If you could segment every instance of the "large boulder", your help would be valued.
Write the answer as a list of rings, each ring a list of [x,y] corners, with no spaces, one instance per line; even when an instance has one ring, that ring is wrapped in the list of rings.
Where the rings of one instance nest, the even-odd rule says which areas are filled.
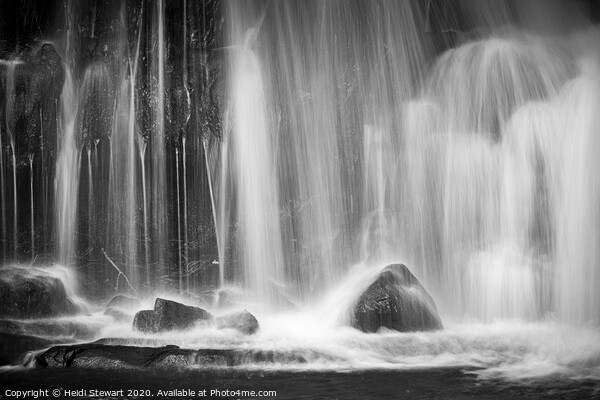
[[[246,310],[241,311],[233,313],[218,317],[216,320],[218,330],[219,329],[234,329],[246,334],[252,334],[256,332],[259,328],[259,324],[256,318],[251,313]]]
[[[18,267],[14,268],[0,268],[0,317],[24,319],[76,314],[80,309],[68,296],[62,281],[58,278],[37,268],[28,269]]]
[[[402,264],[394,264],[386,267],[382,270],[375,280],[360,296],[353,310],[352,326],[365,332],[376,332],[382,327],[403,332],[436,330],[443,328],[442,322],[438,314],[434,300],[407,267]]]
[[[196,324],[202,321],[211,321],[215,318],[207,311],[198,307],[189,306],[173,301],[160,298],[156,298],[154,310],[144,310],[140,311],[135,315],[133,323],[133,328],[140,331],[154,333],[164,331],[189,329]]]

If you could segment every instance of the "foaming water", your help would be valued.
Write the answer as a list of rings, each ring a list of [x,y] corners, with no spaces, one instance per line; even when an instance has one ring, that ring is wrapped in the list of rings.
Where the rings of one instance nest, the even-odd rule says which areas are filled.
[[[271,354],[267,359],[249,357],[234,368],[253,370],[337,371],[364,370],[408,370],[438,368],[459,368],[485,379],[523,380],[528,379],[600,379],[600,331],[593,325],[569,326],[549,318],[535,322],[528,322],[521,319],[499,319],[489,322],[468,319],[454,320],[446,317],[444,329],[439,331],[403,333],[383,329],[376,334],[367,334],[347,326],[348,310],[355,298],[341,295],[368,285],[377,274],[362,264],[352,274],[318,304],[291,312],[266,312],[256,305],[249,303],[244,304],[260,320],[260,329],[255,335],[246,335],[232,329],[217,329],[214,325],[201,324],[187,331],[145,334],[132,330],[131,319],[119,323],[104,314],[104,305],[87,304],[88,313],[75,316],[27,321],[23,326],[33,335],[53,339],[57,342],[88,342],[104,338],[101,343],[140,346],[157,346],[174,345],[189,349],[227,349],[247,351],[251,354]],[[34,268],[31,273],[48,274],[64,280],[71,293],[75,292],[68,269],[57,267],[52,269]],[[154,299],[145,299],[139,309],[152,308]],[[133,316],[138,308],[122,310]],[[229,311],[210,310],[217,316]],[[191,368],[206,368],[198,365]]]
[[[399,370],[455,367],[469,371],[483,378],[515,380],[556,378],[581,379],[600,379],[600,332],[593,326],[571,327],[554,321],[526,322],[515,320],[498,320],[492,323],[469,322],[447,323],[444,331],[403,333],[382,330],[376,334],[367,334],[348,327],[335,326],[310,312],[299,312],[260,318],[262,328],[251,337],[232,330],[218,330],[213,327],[200,327],[186,332],[145,335],[133,333],[129,325],[106,324],[99,335],[112,338],[102,342],[140,346],[159,346],[171,344],[190,349],[208,348],[245,350],[278,354],[267,361],[251,360],[238,366],[243,369],[292,370],[315,370],[334,371],[384,369]]]
[[[104,314],[105,304],[88,304],[78,298],[75,275],[70,269],[60,266],[46,267],[16,266],[10,267],[25,269],[32,275],[54,277],[60,279],[72,300],[76,299],[86,310],[75,316],[18,321],[27,334],[48,339],[57,343],[84,343],[102,339],[101,343],[140,346],[157,346],[174,345],[188,349],[226,349],[246,351],[248,355],[235,369],[256,370],[327,371],[390,370],[416,370],[436,368],[458,368],[484,379],[522,380],[533,379],[585,379],[600,380],[600,330],[594,325],[567,325],[550,317],[537,321],[504,318],[486,322],[468,318],[454,319],[448,316],[444,320],[445,329],[437,331],[404,333],[383,329],[376,333],[364,333],[348,326],[349,312],[356,298],[348,293],[359,292],[375,279],[378,270],[357,264],[349,276],[315,304],[292,311],[274,313],[256,304],[242,301],[231,309],[208,309],[216,316],[245,307],[260,320],[260,328],[254,335],[246,335],[232,329],[218,329],[212,324],[200,324],[190,330],[149,334],[132,330],[132,318],[139,309],[151,309],[155,298],[143,299],[139,308],[122,309],[130,318],[120,322]],[[190,303],[190,299],[164,295],[175,300]],[[190,368],[207,368],[199,364]],[[23,360],[33,360],[30,355]]]

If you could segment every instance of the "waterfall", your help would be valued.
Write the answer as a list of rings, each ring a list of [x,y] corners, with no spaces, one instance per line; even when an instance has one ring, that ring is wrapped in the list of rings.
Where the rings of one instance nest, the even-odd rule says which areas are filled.
[[[225,234],[222,259],[230,247],[239,249],[238,267],[228,264],[227,269],[244,271],[247,290],[262,292],[260,302],[280,302],[264,293],[275,283],[277,293],[310,301],[329,291],[358,262],[372,269],[393,261],[405,262],[433,293],[444,315],[459,318],[466,316],[486,321],[502,318],[536,320],[554,314],[566,321],[598,321],[599,297],[595,289],[600,273],[598,218],[597,142],[597,122],[599,63],[594,29],[558,42],[546,31],[564,29],[549,23],[563,11],[558,4],[548,9],[541,20],[523,20],[531,29],[528,33],[502,27],[515,13],[502,2],[472,4],[467,15],[442,21],[453,28],[445,37],[421,34],[439,19],[437,6],[411,2],[310,2],[300,5],[284,1],[273,4],[262,2],[232,2],[228,41],[229,91],[233,126],[221,144],[220,167],[216,182],[226,182],[218,215],[227,217],[216,223]],[[489,27],[469,41],[456,33],[469,24]]]
[[[185,296],[221,288],[243,292],[251,304],[268,312],[319,304],[360,268],[366,277],[390,262],[404,262],[431,293],[444,317],[492,321],[500,317],[536,321],[552,316],[567,322],[598,322],[600,262],[597,157],[599,55],[595,43],[599,33],[572,2],[555,1],[543,10],[529,2],[459,0],[456,4],[440,1],[237,1],[105,3],[92,1],[64,1],[64,19],[47,32],[55,41],[40,40],[25,53],[13,41],[2,55],[2,133],[0,137],[0,229],[3,261],[18,260],[31,249],[31,259],[55,260],[80,266],[95,297],[113,293],[119,269],[139,292],[173,291]]]

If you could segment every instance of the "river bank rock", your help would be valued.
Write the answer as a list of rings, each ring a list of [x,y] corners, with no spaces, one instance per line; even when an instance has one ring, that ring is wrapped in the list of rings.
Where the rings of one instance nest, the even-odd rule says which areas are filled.
[[[63,315],[71,315],[79,312],[80,308],[68,297],[66,290],[61,280],[38,269],[12,268],[0,268],[0,317],[23,319],[58,316]]]
[[[254,334],[258,330],[259,326],[258,320],[251,313],[246,310],[241,311],[233,313],[218,317],[216,320],[218,330],[219,329],[235,329],[245,334]]]
[[[438,314],[436,305],[433,299],[418,280],[404,264],[393,264],[384,268],[373,283],[360,295],[353,311],[352,326],[365,332],[376,332],[382,327],[402,332],[435,330],[443,328],[442,322]]]
[[[153,310],[143,310],[136,313],[133,323],[133,328],[139,331],[153,333],[164,331],[189,329],[196,324],[203,321],[211,322],[215,319],[209,312],[198,307],[189,306],[173,301],[160,298],[157,298]]]

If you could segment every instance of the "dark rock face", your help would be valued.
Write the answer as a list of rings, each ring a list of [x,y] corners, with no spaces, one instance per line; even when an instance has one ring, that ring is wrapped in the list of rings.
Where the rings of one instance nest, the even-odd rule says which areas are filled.
[[[157,313],[153,310],[143,310],[136,313],[134,317],[133,324],[133,328],[138,331],[150,333],[155,333],[159,331],[159,317]]]
[[[52,344],[56,344],[56,341],[52,341],[34,336],[25,335],[21,334],[4,332],[0,332],[0,366],[16,364],[22,354],[31,351],[49,347]]]
[[[101,344],[91,343],[82,345],[60,346],[53,347],[41,354],[36,359],[36,366],[41,367],[66,368],[74,367],[91,368],[122,368],[133,367],[156,366],[160,365],[161,361],[168,357],[182,357],[187,358],[192,352],[185,350],[181,350],[176,346],[168,346],[156,348],[150,347],[118,346],[113,346]]]
[[[365,332],[376,332],[380,327],[384,327],[402,332],[435,330],[443,328],[434,300],[405,265],[401,264],[395,264],[385,267],[375,281],[361,294],[353,311],[352,326]]]
[[[140,347],[121,345],[108,345],[96,342],[85,344],[55,346],[37,356],[35,360],[35,366],[44,368],[91,368],[114,369],[147,367],[162,368],[182,367],[194,365],[205,366],[236,366],[245,364],[268,363],[306,363],[307,359],[304,355],[294,352],[287,353],[271,351],[260,351],[233,349],[201,349],[197,350],[181,349],[177,346],[171,345],[163,347]]]
[[[140,305],[139,300],[122,295],[115,295],[106,306],[107,309],[111,308],[116,309],[135,309],[135,308],[139,309]]]
[[[22,268],[0,269],[0,317],[7,317],[20,319],[46,317],[74,314],[81,310],[68,297],[64,286],[59,278],[41,274],[36,274]]]
[[[139,311],[135,316],[133,324],[134,329],[144,332],[151,332],[153,333],[163,331],[188,329],[197,323],[203,321],[211,321],[215,318],[208,312],[198,307],[189,306],[169,300],[157,298],[154,306],[154,310],[147,310]]]
[[[251,313],[246,310],[237,312],[223,316],[217,318],[216,322],[219,329],[235,329],[243,333],[248,334],[252,334],[256,332],[259,328],[259,324],[256,318]]]

